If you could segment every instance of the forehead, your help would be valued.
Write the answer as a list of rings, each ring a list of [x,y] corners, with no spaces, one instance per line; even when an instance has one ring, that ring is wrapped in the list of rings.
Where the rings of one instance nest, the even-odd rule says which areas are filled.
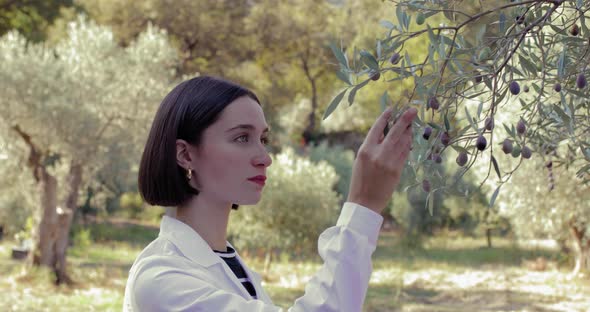
[[[241,124],[250,124],[255,126],[256,128],[263,129],[267,126],[262,107],[254,100],[246,95],[235,100],[231,103],[221,112],[220,116],[215,125],[227,128]]]

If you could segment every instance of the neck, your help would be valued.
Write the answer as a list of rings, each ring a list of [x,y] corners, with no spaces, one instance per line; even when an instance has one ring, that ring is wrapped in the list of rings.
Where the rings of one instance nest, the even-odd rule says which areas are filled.
[[[177,208],[176,218],[189,226],[199,234],[208,244],[213,250],[226,251],[227,226],[232,203],[215,202],[207,199],[202,193],[197,196],[193,196],[187,203]]]

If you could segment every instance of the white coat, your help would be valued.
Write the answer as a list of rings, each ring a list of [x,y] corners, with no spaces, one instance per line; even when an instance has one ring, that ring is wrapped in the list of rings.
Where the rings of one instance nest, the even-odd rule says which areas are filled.
[[[285,311],[274,305],[262,287],[260,275],[250,270],[238,255],[237,257],[255,287],[258,299],[252,299],[235,275],[227,265],[191,227],[172,217],[164,216],[161,223],[159,236],[140,253],[130,270],[125,292],[123,312],[138,311]],[[361,311],[372,270],[371,256],[375,249],[380,228],[383,220],[382,216],[360,205],[347,202],[342,209],[336,225],[325,230],[320,236],[318,242],[319,255],[325,261],[319,270],[306,285],[304,295],[296,300],[287,311],[341,311]]]

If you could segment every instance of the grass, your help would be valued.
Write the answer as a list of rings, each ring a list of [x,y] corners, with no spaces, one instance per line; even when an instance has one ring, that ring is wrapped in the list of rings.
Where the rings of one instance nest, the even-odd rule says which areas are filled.
[[[583,298],[590,298],[590,287],[585,280],[566,280],[563,271],[541,272],[529,272],[522,268],[522,259],[534,259],[540,256],[550,260],[559,260],[562,256],[553,251],[519,248],[509,240],[494,238],[494,248],[486,248],[484,239],[440,237],[426,240],[423,249],[408,249],[393,234],[383,233],[379,240],[377,249],[373,257],[373,272],[363,311],[477,311],[486,306],[486,311],[521,310],[560,311],[546,308],[557,303],[566,304],[566,311],[577,311],[577,304],[581,305],[586,303]],[[158,227],[128,222],[119,222],[88,225],[90,241],[77,238],[82,243],[69,249],[70,274],[77,283],[72,286],[54,286],[51,282],[51,274],[45,270],[33,270],[25,275],[22,262],[10,259],[11,241],[0,242],[0,287],[0,307],[8,307],[2,311],[120,311],[128,270],[141,249],[157,236]],[[322,264],[316,260],[300,262],[275,262],[265,277],[264,286],[276,305],[287,307],[303,294],[306,283]],[[255,271],[262,272],[263,262],[259,259],[245,259]],[[579,299],[570,294],[581,294]]]
[[[82,229],[90,231],[92,240],[99,243],[122,242],[140,247],[145,246],[157,237],[159,232],[159,227],[156,225],[145,224],[123,220],[118,220],[116,221],[91,223],[82,226],[78,225],[72,231],[74,233]]]
[[[525,249],[517,247],[512,241],[502,238],[494,238],[493,248],[488,248],[483,238],[455,238],[451,240],[441,237],[429,239],[425,244],[424,248],[417,249],[405,248],[396,237],[388,233],[383,233],[380,238],[377,249],[373,257],[374,261],[374,268],[387,267],[394,265],[410,270],[428,267],[444,267],[448,269],[469,267],[476,268],[488,265],[515,266],[520,266],[523,259],[534,259],[542,257],[558,261],[562,258],[560,254],[554,251],[538,249]]]

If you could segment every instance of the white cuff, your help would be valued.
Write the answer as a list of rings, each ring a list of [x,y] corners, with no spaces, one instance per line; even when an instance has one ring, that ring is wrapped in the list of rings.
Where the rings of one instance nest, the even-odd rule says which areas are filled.
[[[336,226],[344,226],[367,236],[369,240],[372,244],[376,244],[383,220],[383,217],[379,214],[361,205],[351,202],[345,202],[337,222]]]

